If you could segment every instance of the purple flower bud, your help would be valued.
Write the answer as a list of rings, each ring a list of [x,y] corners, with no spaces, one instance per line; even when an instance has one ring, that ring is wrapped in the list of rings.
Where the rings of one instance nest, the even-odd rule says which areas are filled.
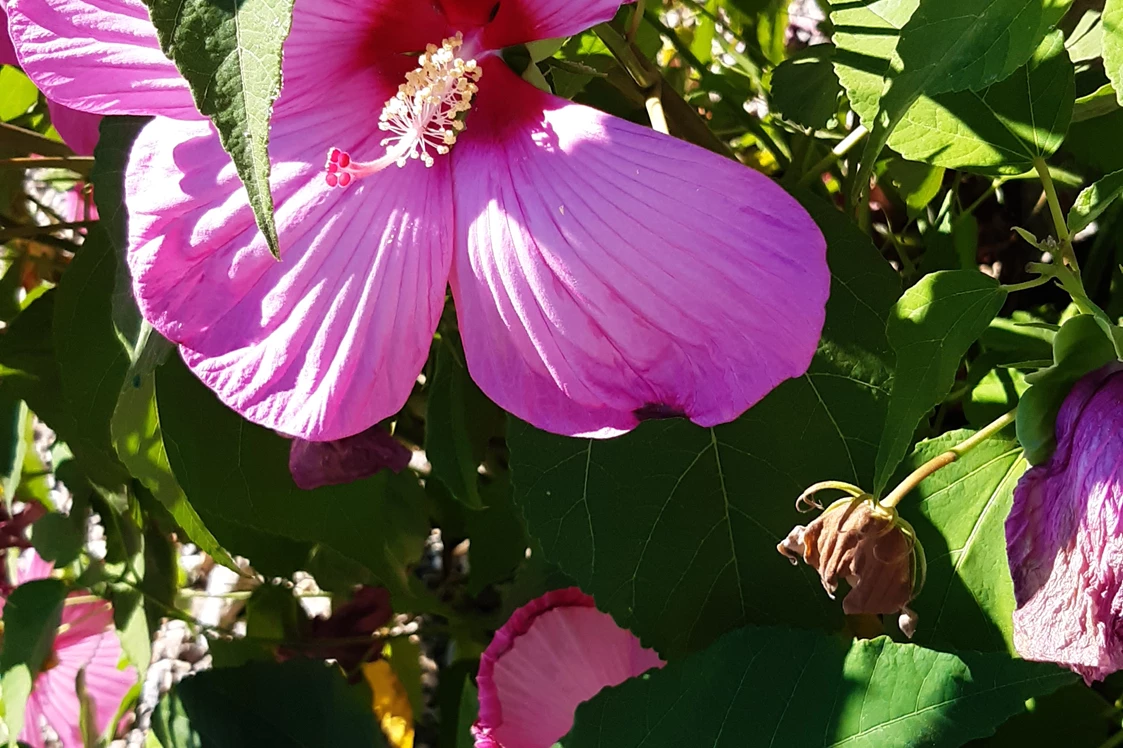
[[[294,439],[290,448],[289,468],[294,481],[301,489],[310,490],[324,486],[348,483],[371,476],[386,468],[398,473],[410,463],[411,451],[383,429],[376,426],[353,436],[327,442],[317,442]]]
[[[1024,658],[1065,664],[1090,683],[1123,668],[1123,442],[1123,364],[1114,363],[1082,378],[1064,401],[1056,422],[1057,449],[1048,461],[1027,471],[1015,489],[1012,509],[1006,523],[1007,549],[1017,607],[1013,616],[1015,648]]]

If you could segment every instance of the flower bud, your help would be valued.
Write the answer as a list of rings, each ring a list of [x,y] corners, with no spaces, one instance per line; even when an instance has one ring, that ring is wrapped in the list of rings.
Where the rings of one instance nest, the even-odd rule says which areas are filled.
[[[917,616],[907,606],[919,589],[917,577],[923,578],[923,553],[909,524],[899,518],[895,509],[882,506],[869,495],[842,499],[830,506],[807,526],[796,526],[776,548],[795,564],[801,558],[818,572],[824,588],[833,600],[841,578],[851,587],[843,602],[843,611],[848,614],[898,614],[898,626],[910,639],[915,631]]]
[[[1123,364],[1115,363],[1082,377],[1065,399],[1056,421],[1056,449],[1048,461],[1027,471],[1015,488],[1012,508],[1006,523],[1007,551],[1017,607],[1013,615],[1015,648],[1024,658],[1065,664],[1090,683],[1123,668]]]

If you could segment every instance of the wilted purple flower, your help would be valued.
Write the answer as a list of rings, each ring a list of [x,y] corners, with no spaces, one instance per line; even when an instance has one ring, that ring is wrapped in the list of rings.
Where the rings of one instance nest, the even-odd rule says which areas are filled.
[[[1057,448],[1049,461],[1031,469],[1019,480],[1006,526],[1007,550],[1017,606],[1013,616],[1015,648],[1024,658],[1065,664],[1091,683],[1123,668],[1123,404],[1123,364],[1114,363],[1082,378],[1065,400],[1056,422]]]

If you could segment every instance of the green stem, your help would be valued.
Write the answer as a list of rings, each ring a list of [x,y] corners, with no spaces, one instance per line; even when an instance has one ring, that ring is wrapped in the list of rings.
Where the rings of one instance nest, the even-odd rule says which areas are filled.
[[[1017,409],[1015,408],[994,421],[967,439],[922,465],[905,478],[896,488],[879,503],[886,508],[893,508],[926,478],[955,461],[1015,422]]]
[[[644,15],[646,0],[637,0],[633,11],[626,38],[629,43],[633,43],[637,34]]]
[[[1012,284],[1005,284],[1000,287],[1008,293],[1012,293],[1020,291],[1027,290],[1049,283],[1054,278],[1049,275],[1041,275],[1043,276],[1020,283]]]
[[[959,216],[955,219],[957,223],[970,215],[997,191],[1005,182],[1005,178],[995,178],[991,183],[987,190],[969,206],[961,212]]]
[[[65,168],[79,174],[86,175],[92,170],[94,159],[90,157],[75,157],[19,157],[0,160],[0,169]]]
[[[1063,247],[1070,246],[1071,242],[1067,224],[1062,211],[1048,165],[1042,157],[1036,157],[1033,163],[1042,183],[1059,241]]]
[[[0,228],[0,243],[19,238],[31,238],[62,230],[87,229],[97,224],[92,221],[79,221],[41,225],[24,225]]]
[[[863,126],[859,125],[830,151],[827,155],[808,170],[798,183],[798,187],[808,187],[825,172],[844,156],[868,134],[868,130]]]

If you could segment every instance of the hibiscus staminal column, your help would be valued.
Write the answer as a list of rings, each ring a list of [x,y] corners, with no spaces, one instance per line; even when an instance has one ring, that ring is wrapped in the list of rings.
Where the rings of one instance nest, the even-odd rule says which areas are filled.
[[[374,162],[355,162],[347,151],[336,148],[330,150],[325,167],[327,171],[326,180],[330,187],[347,187],[353,180],[378,173],[392,164],[403,167],[411,160],[419,160],[429,168],[436,162],[430,150],[446,156],[465,127],[463,116],[471,107],[472,98],[477,92],[482,70],[474,59],[465,60],[459,54],[463,44],[463,36],[459,33],[453,37],[443,40],[440,47],[431,43],[419,58],[419,67],[410,72],[394,97],[387,102],[380,115],[379,129],[393,134],[380,142],[387,152]]]

